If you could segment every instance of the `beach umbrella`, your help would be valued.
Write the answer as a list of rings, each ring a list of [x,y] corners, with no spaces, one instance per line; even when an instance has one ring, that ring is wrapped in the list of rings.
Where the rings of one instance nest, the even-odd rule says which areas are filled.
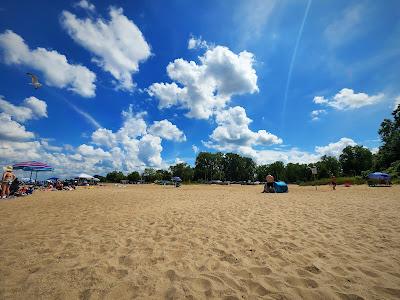
[[[182,182],[182,179],[179,177],[172,177],[171,180],[174,181],[178,182]]]
[[[88,179],[93,179],[94,177],[90,175],[83,173],[82,173],[78,175],[77,178]]]
[[[38,171],[39,172],[52,171],[55,169],[53,167],[45,163],[36,161],[28,161],[24,162],[21,162],[13,164],[13,169],[17,170],[30,171],[31,173],[30,178],[32,178],[32,173],[35,172],[36,174],[35,180],[36,180]]]
[[[384,180],[390,180],[391,176],[389,174],[381,172],[373,172],[375,173],[370,173],[368,176],[369,179]]]

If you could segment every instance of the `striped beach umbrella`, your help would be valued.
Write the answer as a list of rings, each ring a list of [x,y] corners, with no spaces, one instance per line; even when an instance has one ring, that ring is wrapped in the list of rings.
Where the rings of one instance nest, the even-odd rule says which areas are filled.
[[[49,171],[53,171],[54,169],[53,167],[45,163],[36,161],[28,161],[24,162],[20,162],[13,164],[13,169],[26,171],[30,171],[31,173],[30,178],[32,178],[32,173],[35,172],[36,174],[35,180],[36,180],[38,171],[39,172]]]

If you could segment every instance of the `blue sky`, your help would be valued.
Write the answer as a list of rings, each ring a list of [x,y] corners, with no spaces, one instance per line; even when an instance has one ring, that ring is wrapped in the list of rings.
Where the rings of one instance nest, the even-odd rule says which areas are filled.
[[[166,168],[180,159],[193,164],[197,151],[231,151],[252,157],[260,164],[281,160],[285,162],[312,162],[322,155],[338,155],[344,146],[359,143],[373,149],[379,146],[377,130],[383,118],[388,117],[400,95],[398,84],[400,76],[400,5],[398,1],[118,1],[112,3],[100,1],[41,1],[35,2],[3,1],[0,6],[0,93],[1,97],[0,162],[4,164],[24,160],[39,160],[53,164],[58,173],[66,176],[81,172],[102,174],[115,169],[127,172],[147,167]],[[26,72],[36,73],[43,86],[35,91]]]

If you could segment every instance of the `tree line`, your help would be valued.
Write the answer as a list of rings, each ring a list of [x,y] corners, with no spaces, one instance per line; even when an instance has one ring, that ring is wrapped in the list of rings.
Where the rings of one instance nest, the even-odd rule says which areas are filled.
[[[338,158],[324,155],[315,163],[309,164],[291,163],[285,164],[280,161],[263,165],[257,165],[253,159],[234,153],[221,153],[201,152],[197,155],[194,168],[186,163],[179,163],[172,166],[167,170],[158,170],[151,168],[146,168],[141,174],[135,171],[127,175],[117,171],[111,172],[104,177],[96,175],[101,181],[118,182],[122,180],[152,182],[159,180],[171,180],[173,176],[178,176],[185,182],[208,182],[214,180],[242,182],[247,181],[264,181],[267,174],[271,174],[278,180],[282,180],[291,183],[300,183],[314,180],[310,167],[317,167],[318,173],[316,179],[328,178],[332,176],[364,176],[374,171],[387,171],[396,179],[400,173],[400,104],[392,113],[393,119],[386,119],[382,122],[378,131],[382,143],[377,153],[373,154],[368,148],[360,145],[345,147]]]

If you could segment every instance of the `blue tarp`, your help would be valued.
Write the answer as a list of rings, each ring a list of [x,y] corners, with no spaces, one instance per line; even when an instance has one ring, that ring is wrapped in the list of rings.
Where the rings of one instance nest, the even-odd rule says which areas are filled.
[[[390,180],[391,176],[388,174],[380,172],[376,172],[374,173],[370,173],[368,176],[369,179],[382,180]]]
[[[276,193],[284,193],[288,192],[288,187],[286,183],[282,181],[277,181],[279,182],[274,182],[274,188]]]

